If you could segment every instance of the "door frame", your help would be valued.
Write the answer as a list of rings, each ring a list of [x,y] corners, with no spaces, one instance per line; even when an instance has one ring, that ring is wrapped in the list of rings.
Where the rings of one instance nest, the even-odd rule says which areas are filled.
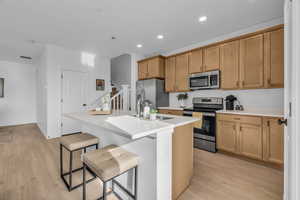
[[[285,117],[288,121],[289,126],[285,128],[285,146],[284,153],[285,157],[284,166],[284,200],[296,200],[300,199],[300,193],[299,189],[300,185],[300,134],[299,136],[300,128],[300,123],[299,125],[300,117],[300,70],[300,61],[299,57],[300,47],[300,0],[285,0],[285,5],[284,9],[285,13],[285,60],[285,72],[290,72],[291,76],[288,76],[291,80],[290,84],[285,85]]]
[[[61,94],[60,98],[62,101],[63,97],[63,76],[64,72],[76,72],[86,74],[87,81],[86,84],[87,87],[86,88],[88,92],[88,75],[89,77],[88,71],[75,70],[67,69],[61,69],[60,76],[61,77],[60,80],[60,84]],[[61,111],[60,124],[64,123],[63,122],[63,103],[64,102],[60,101],[60,109]],[[60,129],[60,136],[64,135],[63,134],[63,127],[61,124]],[[87,100],[88,102],[88,99]]]

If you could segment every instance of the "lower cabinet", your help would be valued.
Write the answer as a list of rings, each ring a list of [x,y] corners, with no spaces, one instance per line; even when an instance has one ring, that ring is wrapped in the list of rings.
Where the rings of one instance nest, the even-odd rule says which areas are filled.
[[[264,118],[263,121],[263,145],[264,143],[263,149],[264,147],[263,154],[263,159],[266,161],[279,164],[283,164],[283,159],[284,159],[283,155],[284,143],[284,130],[283,126],[278,124],[278,119],[280,118]]]
[[[262,160],[262,129],[261,125],[241,123],[240,125],[239,138],[239,153],[242,155],[252,158],[260,160]]]
[[[166,114],[175,115],[179,115],[179,116],[183,115],[183,111],[181,110],[174,110],[164,109],[160,109],[157,111],[161,114]]]
[[[217,114],[217,147],[218,149],[251,158],[277,164],[283,164],[283,153],[284,145],[283,135],[284,133],[282,125],[277,124],[279,118],[248,116],[237,115],[221,114]]]
[[[230,152],[235,153],[237,150],[237,137],[236,124],[235,122],[225,121],[219,120],[218,122],[217,133],[218,131],[217,140],[217,148],[220,149]]]

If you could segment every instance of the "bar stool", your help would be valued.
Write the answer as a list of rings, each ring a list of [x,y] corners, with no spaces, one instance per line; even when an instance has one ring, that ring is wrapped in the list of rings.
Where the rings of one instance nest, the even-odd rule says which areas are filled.
[[[79,133],[81,134],[76,134],[62,137],[60,140],[60,174],[62,179],[69,191],[71,191],[83,185],[82,184],[82,183],[75,186],[72,186],[72,175],[73,173],[84,169],[82,167],[76,169],[73,169],[73,152],[76,151],[81,150],[83,149],[85,154],[86,152],[86,148],[94,146],[95,146],[97,150],[98,148],[99,139],[96,137],[87,133]],[[70,153],[69,171],[65,173],[63,173],[63,146],[67,151],[71,152]],[[66,176],[69,175],[69,182],[68,184],[66,180],[65,177]],[[94,177],[86,182],[90,182],[97,178],[96,177],[95,175]]]
[[[114,191],[114,183],[121,189],[130,197],[135,200],[137,199],[137,183],[138,161],[138,157],[137,155],[127,151],[124,149],[115,145],[110,145],[105,148],[86,153],[83,157],[83,200],[86,200],[86,170],[89,169],[99,178],[100,178],[103,183],[103,196],[99,199],[103,200],[107,200],[107,195],[112,192],[120,199],[121,199],[119,195]],[[131,170],[134,169],[134,194],[127,189],[118,182],[115,178]],[[108,193],[106,191],[108,181],[112,181],[112,191]]]

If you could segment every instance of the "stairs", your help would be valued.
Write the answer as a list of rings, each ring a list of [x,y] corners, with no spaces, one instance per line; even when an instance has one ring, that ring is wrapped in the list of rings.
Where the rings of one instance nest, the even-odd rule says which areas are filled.
[[[100,97],[93,102],[88,106],[88,109],[92,109],[99,108],[103,107],[104,104],[109,104],[110,109],[111,107],[112,112],[119,111],[129,111],[130,109],[130,90],[128,85],[121,85],[119,92],[116,87],[114,87],[112,88],[112,92],[109,92]]]

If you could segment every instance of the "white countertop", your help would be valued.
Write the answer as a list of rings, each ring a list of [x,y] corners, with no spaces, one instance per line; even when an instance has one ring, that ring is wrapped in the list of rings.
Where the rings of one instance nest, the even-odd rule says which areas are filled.
[[[160,109],[171,110],[182,110],[185,108],[177,107],[159,107],[156,109]]]
[[[228,114],[246,115],[255,116],[272,117],[284,117],[284,115],[283,111],[277,110],[272,110],[254,109],[247,109],[243,111],[235,110],[221,110],[217,111],[217,113]]]
[[[116,112],[110,115],[91,115],[85,112],[75,113],[64,114],[64,116],[78,121],[84,124],[94,125],[111,131],[133,140],[152,135],[162,131],[195,122],[199,119],[189,117],[177,116],[173,115],[157,114],[160,116],[172,117],[172,119],[164,120],[155,120],[153,121],[140,119],[132,116],[135,113],[129,112]]]

